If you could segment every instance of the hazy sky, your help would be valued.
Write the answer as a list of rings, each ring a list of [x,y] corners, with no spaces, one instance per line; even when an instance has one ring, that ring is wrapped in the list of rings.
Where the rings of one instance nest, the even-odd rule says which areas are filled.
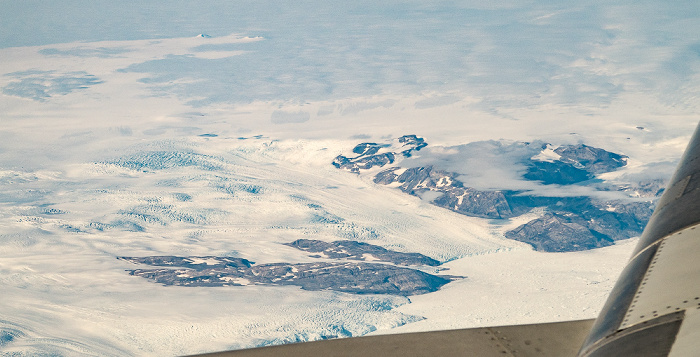
[[[407,324],[432,329],[595,317],[632,244],[554,258],[498,235],[498,227],[480,219],[458,215],[331,166],[337,154],[348,154],[359,141],[388,142],[406,133],[424,137],[430,146],[405,162],[433,164],[462,173],[478,169],[480,183],[521,179],[515,160],[531,154],[513,141],[548,141],[556,145],[582,142],[629,156],[628,177],[667,176],[685,146],[700,105],[700,7],[693,1],[500,1],[492,5],[482,0],[433,2],[417,1],[0,1],[0,287],[0,329],[20,336],[3,350],[76,354],[78,348],[99,355],[174,355],[333,336],[339,330],[357,335]],[[115,257],[157,255],[227,255],[264,263],[314,260],[282,244],[300,238],[355,239],[450,261],[448,274],[469,276],[424,299],[339,294],[253,286],[203,290],[161,286],[127,274],[134,266]],[[346,220],[338,225],[318,223],[319,209]]]
[[[530,1],[509,1],[490,6],[477,1],[429,3],[417,2],[344,2],[174,1],[162,3],[95,1],[7,1],[0,16],[0,48],[81,41],[150,39],[194,36],[202,32],[215,37],[237,33],[247,36],[263,36],[264,41],[234,47],[247,53],[234,58],[210,59],[175,56],[133,65],[124,70],[148,74],[148,82],[156,85],[186,77],[196,77],[201,82],[167,88],[184,97],[199,97],[193,103],[269,100],[309,101],[391,93],[403,94],[429,91],[454,92],[482,97],[486,107],[521,107],[550,102],[574,106],[607,105],[623,92],[654,92],[671,106],[696,106],[700,45],[695,39],[700,29],[700,8],[692,2],[624,1],[614,3],[601,1],[534,3]]]

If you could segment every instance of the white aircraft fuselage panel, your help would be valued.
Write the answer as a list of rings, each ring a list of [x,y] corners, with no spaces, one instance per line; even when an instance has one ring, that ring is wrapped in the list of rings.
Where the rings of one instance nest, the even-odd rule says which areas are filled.
[[[699,351],[700,331],[700,309],[696,308],[691,308],[686,310],[684,319],[675,341],[668,356],[671,357],[679,357],[698,356]]]
[[[695,225],[672,234],[659,241],[657,251],[649,266],[620,327],[624,329],[666,314],[688,309],[697,309],[700,305],[700,285],[697,280],[700,273],[700,225]]]

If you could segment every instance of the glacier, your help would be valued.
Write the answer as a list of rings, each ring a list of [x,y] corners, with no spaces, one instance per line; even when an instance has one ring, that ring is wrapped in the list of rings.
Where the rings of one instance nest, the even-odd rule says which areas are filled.
[[[573,252],[543,252],[505,235],[531,222],[571,224],[542,205],[502,219],[469,216],[432,204],[441,193],[430,189],[411,196],[400,190],[401,182],[377,183],[374,178],[386,168],[360,162],[353,174],[331,165],[340,155],[352,160],[369,149],[394,153],[395,176],[423,166],[445,173],[437,184],[447,188],[459,181],[477,191],[518,190],[539,197],[596,197],[601,215],[621,215],[630,209],[614,199],[644,202],[654,198],[678,160],[697,121],[699,84],[697,40],[700,13],[694,2],[667,3],[622,1],[615,4],[511,1],[495,4],[471,1],[456,3],[390,2],[171,2],[130,6],[108,1],[69,0],[58,3],[19,2],[6,5],[0,30],[0,106],[0,348],[1,355],[178,355],[338,337],[595,317],[636,239],[615,239],[609,246]],[[226,258],[255,262],[254,267],[282,264],[290,269],[322,263],[403,265],[391,259],[418,255],[441,264],[411,265],[407,268],[435,277],[456,277],[435,291],[410,296],[303,289],[294,285],[256,285],[245,277],[227,277],[232,286],[164,286],[129,272],[168,267],[139,266],[117,257],[192,257],[190,263]],[[625,165],[613,170],[580,173],[581,182],[566,184],[522,177],[529,167],[544,168],[567,157],[561,149],[583,145],[626,156]],[[404,134],[422,138],[429,145],[400,155]],[[369,253],[341,244],[348,241],[375,249]],[[514,158],[534,159],[531,167]]]

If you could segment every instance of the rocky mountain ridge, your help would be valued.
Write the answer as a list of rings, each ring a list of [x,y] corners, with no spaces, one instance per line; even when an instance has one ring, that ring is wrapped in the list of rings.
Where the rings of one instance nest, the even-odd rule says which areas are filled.
[[[253,262],[242,258],[209,256],[190,256],[186,257],[172,256],[120,257],[119,260],[164,268],[134,269],[129,271],[130,275],[142,277],[165,285],[188,286],[203,286],[294,285],[306,290],[331,290],[357,294],[388,294],[406,296],[433,292],[451,281],[460,277],[430,274],[417,269],[406,267],[406,265],[418,265],[437,266],[439,262],[418,253],[404,253],[390,250],[374,245],[351,241],[324,242],[317,240],[301,239],[284,245],[312,253],[324,253],[326,260],[310,263],[277,263],[257,265]],[[388,262],[396,264],[373,263],[372,261]],[[311,257],[322,258],[318,255]]]
[[[376,174],[373,179],[375,183],[395,187],[408,194],[423,197],[430,191],[430,203],[469,216],[492,219],[507,219],[519,216],[536,208],[544,208],[545,214],[505,233],[505,237],[531,244],[536,250],[554,252],[582,250],[611,245],[616,240],[629,238],[640,234],[653,211],[653,199],[662,192],[660,181],[641,183],[639,188],[654,194],[648,201],[620,200],[606,201],[585,196],[564,197],[531,195],[522,190],[481,190],[466,186],[459,178],[464,172],[457,173],[435,168],[431,165],[410,167],[393,166]],[[588,185],[598,190],[630,190],[632,185],[621,187],[601,184],[595,177],[599,174],[616,170],[626,165],[626,156],[582,144],[555,147],[546,143],[541,145],[539,154],[520,157],[516,163],[526,168],[521,178],[526,181],[536,181],[544,185]],[[370,159],[376,154],[370,151],[361,153],[355,160]],[[515,143],[530,150],[531,143]],[[422,138],[416,138],[421,144],[428,145]],[[355,171],[359,172],[360,167],[352,167]]]
[[[379,246],[366,243],[347,240],[328,242],[319,240],[299,239],[293,242],[285,245],[311,253],[322,253],[310,256],[313,257],[323,257],[337,259],[344,259],[368,261],[380,261],[404,266],[411,265],[437,266],[441,263],[436,260],[419,253],[406,253],[389,250]]]
[[[568,185],[592,179],[597,174],[613,171],[626,165],[627,156],[612,153],[602,149],[581,144],[560,146],[554,149],[550,144],[543,144],[541,153],[527,161],[528,171],[522,176],[528,180],[540,181],[544,184],[553,184]]]
[[[415,135],[404,135],[396,140],[396,142],[388,144],[366,143],[361,143],[355,146],[352,151],[358,156],[352,157],[347,157],[343,155],[339,155],[333,160],[332,164],[338,168],[350,171],[354,173],[358,173],[362,170],[366,170],[376,166],[379,167],[394,163],[397,157],[411,157],[414,151],[418,151],[427,146],[423,138],[420,138]]]

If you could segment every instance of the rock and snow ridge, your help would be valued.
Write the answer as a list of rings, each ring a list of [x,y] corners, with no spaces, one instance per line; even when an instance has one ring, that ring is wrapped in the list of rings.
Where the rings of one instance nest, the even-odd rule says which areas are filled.
[[[441,263],[418,253],[401,253],[370,244],[351,241],[324,242],[316,240],[300,239],[286,245],[312,253],[322,253],[327,257],[335,260],[309,263],[277,263],[257,265],[247,259],[228,257],[202,256],[179,257],[173,256],[121,257],[117,258],[134,263],[162,267],[157,269],[135,269],[129,271],[130,275],[146,278],[165,285],[195,286],[295,285],[307,290],[330,290],[358,294],[385,294],[405,296],[423,294],[436,291],[442,286],[459,277],[443,275],[438,276],[404,266],[409,265],[424,265],[435,266]],[[397,265],[390,264],[357,262],[359,260],[389,262]],[[353,261],[341,261],[343,257]]]
[[[523,177],[529,180],[539,181],[545,184],[559,184],[564,185],[573,184],[592,179],[597,174],[613,171],[626,165],[627,157],[582,144],[561,146],[552,150],[550,144],[544,144],[540,154],[531,158],[527,161],[528,171]]]
[[[411,157],[413,151],[418,151],[427,146],[423,138],[420,138],[415,135],[405,135],[390,144],[363,143],[356,145],[352,151],[358,156],[352,157],[347,157],[343,155],[338,156],[333,160],[333,165],[340,169],[347,170],[354,173],[358,173],[362,170],[366,170],[376,166],[381,167],[389,164],[393,164],[398,157]]]
[[[431,165],[411,167],[392,166],[374,175],[373,181],[378,184],[395,186],[406,193],[429,199],[431,204],[469,216],[492,219],[506,219],[519,216],[539,207],[545,208],[545,214],[505,233],[505,237],[527,243],[538,251],[557,252],[584,250],[611,245],[615,241],[640,235],[653,211],[653,199],[642,201],[602,200],[586,196],[561,197],[529,195],[521,189],[505,190],[481,190],[466,186],[459,178],[464,172],[459,173],[438,169]],[[520,158],[518,163],[526,168],[521,179],[528,181],[536,181],[544,185],[573,185],[588,186],[601,191],[610,190],[628,191],[628,188],[606,185],[595,179],[596,175],[617,170],[627,164],[626,156],[582,144],[553,147],[550,143],[543,143],[538,154]],[[379,152],[379,148],[389,148],[388,144],[363,143],[356,146],[353,152],[360,155],[350,160],[341,155],[332,163],[338,168],[357,173],[362,169],[393,164],[394,160],[382,160],[381,157],[398,157],[396,152]],[[412,137],[412,143],[420,143],[414,150],[419,150],[428,144],[421,138],[412,135],[399,138]],[[662,183],[656,182],[650,190],[658,197]],[[530,143],[515,143],[524,147],[534,145]],[[339,165],[339,157],[343,163]]]
[[[386,262],[398,265],[416,265],[437,266],[442,264],[436,260],[419,253],[406,253],[389,250],[379,246],[366,243],[347,240],[328,242],[317,240],[303,239],[299,239],[291,243],[284,244],[298,249],[312,253],[320,253],[329,258],[337,259],[344,258],[352,260],[379,261]],[[319,257],[319,255],[312,255],[312,257]]]

